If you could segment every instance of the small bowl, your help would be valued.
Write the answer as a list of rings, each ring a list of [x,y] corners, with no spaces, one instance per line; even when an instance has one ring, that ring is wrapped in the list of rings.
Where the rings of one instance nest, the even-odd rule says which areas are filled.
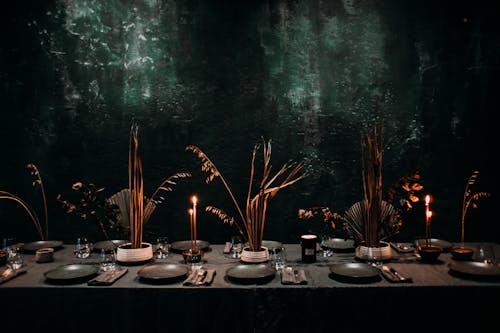
[[[8,253],[6,251],[2,250],[0,250],[0,266],[1,266],[5,265],[7,261]]]
[[[200,263],[202,259],[203,253],[203,251],[199,249],[187,249],[182,252],[183,257],[186,264]]]
[[[463,261],[467,261],[472,260],[473,254],[474,254],[474,250],[470,248],[462,247],[455,247],[451,249],[451,251],[452,259],[457,260]]]
[[[443,248],[437,246],[431,245],[421,245],[416,248],[420,256],[422,261],[427,262],[435,262],[443,251]]]

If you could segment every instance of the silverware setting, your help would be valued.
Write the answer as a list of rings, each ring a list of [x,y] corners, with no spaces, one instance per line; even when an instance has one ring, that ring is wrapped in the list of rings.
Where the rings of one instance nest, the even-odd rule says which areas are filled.
[[[409,277],[407,277],[401,274],[392,267],[390,267],[386,265],[382,265],[381,268],[382,273],[392,281],[395,282],[410,282],[413,280]]]

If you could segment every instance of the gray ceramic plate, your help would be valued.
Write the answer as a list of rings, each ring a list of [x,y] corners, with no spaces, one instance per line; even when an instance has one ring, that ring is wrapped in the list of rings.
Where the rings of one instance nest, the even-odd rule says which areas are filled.
[[[55,281],[62,281],[77,280],[85,278],[90,277],[98,273],[99,269],[98,265],[80,264],[67,264],[48,271],[43,274],[47,279]]]
[[[93,249],[95,252],[99,252],[103,249],[106,251],[115,249],[120,245],[127,243],[129,241],[123,240],[104,240],[106,241],[101,241],[97,242],[93,245]]]
[[[29,243],[26,243],[22,245],[21,250],[28,252],[37,252],[35,251],[41,248],[48,248],[48,247],[56,249],[62,247],[63,243],[62,241],[53,241],[47,240],[49,241],[37,241]]]
[[[271,277],[275,275],[276,270],[267,264],[241,264],[234,266],[227,269],[226,274],[229,278],[240,279],[251,279],[249,280],[258,279],[262,279]]]
[[[354,249],[355,242],[351,239],[336,238],[333,238],[323,241],[322,246],[328,248],[328,249],[341,250]]]
[[[268,248],[266,249],[270,250],[274,248],[278,248],[283,246],[282,242],[269,240],[263,240],[262,242],[262,246]]]
[[[162,263],[154,264],[147,265],[140,269],[137,274],[141,278],[149,280],[164,280],[175,279],[180,278],[187,275],[189,271],[187,266],[183,265]]]
[[[447,252],[450,251],[453,245],[449,242],[448,241],[439,239],[431,238],[430,241],[431,245],[441,247],[443,250],[443,252]],[[426,241],[425,239],[418,239],[416,240],[415,241],[415,246],[424,245],[425,245]]]
[[[180,252],[190,249],[192,246],[191,240],[188,240],[184,241],[178,241],[174,242],[171,244],[171,248],[173,251]],[[205,251],[209,248],[210,244],[209,242],[202,240],[197,240],[197,245],[198,249]]]
[[[500,265],[496,264],[491,264],[480,262],[466,261],[462,261],[458,262],[452,261],[448,266],[450,271],[473,277],[500,277]]]
[[[379,274],[380,273],[377,268],[365,263],[340,263],[338,264],[332,264],[330,267],[330,272],[336,276],[354,280],[361,279],[368,279],[380,277]]]

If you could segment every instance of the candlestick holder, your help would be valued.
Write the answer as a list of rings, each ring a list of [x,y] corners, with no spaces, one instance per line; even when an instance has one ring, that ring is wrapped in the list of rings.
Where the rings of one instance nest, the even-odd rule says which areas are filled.
[[[197,248],[190,248],[188,249],[183,251],[182,253],[184,260],[185,264],[194,264],[199,263],[202,261],[203,251]]]
[[[437,262],[438,259],[443,250],[444,249],[438,246],[430,245],[430,243],[427,244],[417,246],[417,251],[419,254],[422,262],[432,263],[433,262]]]

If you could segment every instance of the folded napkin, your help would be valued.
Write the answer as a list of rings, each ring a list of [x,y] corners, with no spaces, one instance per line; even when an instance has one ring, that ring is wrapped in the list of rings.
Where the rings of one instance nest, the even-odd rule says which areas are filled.
[[[281,272],[281,280],[282,284],[303,284],[301,285],[307,284],[307,280],[304,269],[301,269],[295,270],[291,267],[285,267]]]
[[[189,286],[210,285],[213,281],[214,277],[216,273],[215,269],[210,269],[206,270],[202,269],[198,269],[192,271],[183,283],[183,285]]]
[[[96,277],[88,281],[87,284],[93,286],[106,286],[111,285],[120,278],[128,272],[128,268],[121,267],[116,269],[103,272]]]
[[[231,250],[231,244],[230,242],[226,242],[225,245],[223,252],[225,254],[229,254]]]
[[[6,268],[0,269],[0,284],[1,284],[14,278],[26,272],[28,267],[24,266],[22,268],[16,269]]]

